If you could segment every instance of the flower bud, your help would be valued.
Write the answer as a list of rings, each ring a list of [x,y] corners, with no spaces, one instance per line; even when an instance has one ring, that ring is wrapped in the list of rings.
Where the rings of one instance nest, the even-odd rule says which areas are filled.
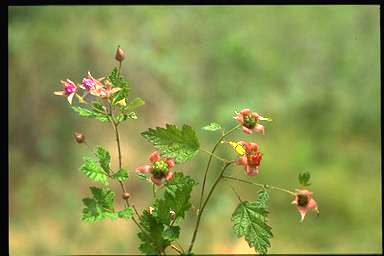
[[[118,46],[116,53],[115,58],[117,61],[122,62],[124,60],[125,54],[123,50],[119,47]]]
[[[73,135],[77,143],[83,143],[85,140],[85,136],[81,133],[79,133],[75,132]]]
[[[173,220],[175,220],[176,216],[176,213],[172,210],[170,210],[170,218]]]
[[[130,193],[126,192],[124,192],[122,196],[123,199],[125,200],[129,199],[130,195]]]

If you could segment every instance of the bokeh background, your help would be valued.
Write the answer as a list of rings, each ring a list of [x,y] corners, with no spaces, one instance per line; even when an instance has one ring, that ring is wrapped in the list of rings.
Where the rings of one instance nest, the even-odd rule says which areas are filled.
[[[97,77],[105,76],[117,65],[114,56],[117,45],[121,45],[127,55],[121,71],[129,79],[133,97],[140,96],[147,104],[137,110],[139,118],[120,125],[124,167],[129,170],[146,163],[152,147],[139,134],[150,127],[163,126],[167,123],[188,124],[196,129],[203,149],[210,150],[219,135],[199,129],[211,122],[218,122],[228,129],[234,125],[233,112],[246,106],[274,120],[266,125],[265,135],[255,134],[247,136],[240,131],[233,134],[230,139],[254,140],[261,145],[264,155],[261,172],[258,177],[247,177],[241,167],[232,167],[229,172],[233,176],[292,189],[298,188],[298,172],[310,171],[312,175],[312,190],[320,208],[320,216],[309,213],[303,223],[299,223],[299,215],[289,195],[272,191],[270,202],[270,222],[274,235],[269,253],[382,253],[380,90],[379,6],[93,6],[32,6],[26,7],[9,7],[9,201],[9,215],[10,255],[94,254],[138,254],[137,226],[120,220],[89,224],[81,221],[82,198],[87,197],[92,183],[78,170],[82,163],[82,157],[90,152],[85,146],[76,144],[71,136],[74,131],[83,132],[91,146],[102,144],[114,155],[112,166],[117,167],[116,147],[111,126],[94,120],[81,118],[71,110],[64,97],[53,96],[53,92],[62,88],[59,81],[68,78],[79,83],[89,70]],[[195,246],[195,253],[254,253],[243,239],[237,239],[233,232],[230,217],[238,201],[228,185],[220,184],[205,212]],[[151,187],[139,181],[133,173],[126,185],[137,208],[149,207],[151,201]],[[208,154],[199,153],[193,160],[176,168],[201,181]],[[190,241],[197,213],[191,209],[184,223],[180,240],[186,249]],[[258,188],[248,185],[232,183],[245,200],[255,200]],[[219,155],[229,158],[236,156],[227,145],[217,151]],[[220,163],[214,162],[209,177],[209,183],[215,178]],[[201,186],[193,191],[193,203],[197,205]],[[116,184],[112,187],[120,198],[120,187]]]

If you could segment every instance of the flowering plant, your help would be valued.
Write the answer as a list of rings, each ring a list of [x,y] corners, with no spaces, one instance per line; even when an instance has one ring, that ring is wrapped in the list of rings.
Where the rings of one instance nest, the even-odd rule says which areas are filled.
[[[309,172],[299,173],[299,181],[302,187],[294,192],[280,187],[257,183],[247,180],[224,175],[227,168],[234,164],[243,165],[246,176],[256,176],[261,174],[263,154],[258,144],[254,142],[224,140],[240,128],[252,141],[251,133],[264,132],[265,126],[259,122],[273,121],[246,107],[242,109],[233,117],[239,123],[227,131],[217,123],[211,123],[201,129],[212,132],[221,131],[221,135],[211,151],[203,150],[194,129],[185,123],[180,129],[174,124],[167,124],[163,127],[150,128],[140,134],[154,146],[154,151],[148,155],[150,164],[136,166],[136,176],[146,184],[153,187],[153,199],[144,210],[138,211],[131,199],[131,195],[124,182],[130,177],[127,170],[123,168],[121,147],[118,127],[120,123],[138,118],[134,110],[145,103],[139,96],[130,101],[130,89],[127,81],[121,74],[121,65],[125,57],[124,51],[118,46],[115,57],[119,64],[108,76],[96,79],[89,72],[78,85],[71,80],[61,81],[64,85],[64,91],[55,91],[54,95],[65,96],[71,106],[75,95],[80,105],[71,107],[83,117],[94,118],[102,122],[108,122],[113,127],[118,153],[118,170],[111,170],[111,154],[101,146],[97,146],[95,150],[88,145],[84,134],[77,132],[73,134],[76,142],[87,146],[93,154],[84,157],[84,163],[80,168],[83,174],[95,182],[102,183],[105,187],[90,186],[91,196],[83,199],[84,206],[81,219],[88,222],[100,221],[107,218],[131,220],[138,226],[138,237],[141,241],[139,249],[142,253],[162,255],[171,249],[182,255],[192,253],[203,213],[217,185],[223,180],[240,182],[260,187],[256,201],[244,201],[232,186],[230,186],[240,202],[232,214],[233,230],[238,237],[243,237],[258,253],[266,254],[273,234],[268,222],[267,202],[269,197],[268,190],[275,190],[287,193],[294,198],[292,202],[297,208],[302,222],[310,208],[318,213],[317,203],[308,189],[310,176]],[[202,176],[200,199],[198,203],[196,223],[188,249],[183,247],[178,240],[181,230],[180,223],[184,220],[186,212],[191,208],[191,192],[199,183],[181,171],[174,170],[176,165],[193,159],[198,150],[209,154],[208,162]],[[213,158],[221,161],[223,165],[207,194],[206,192],[207,176]],[[121,188],[121,196],[125,203],[123,209],[115,209],[115,193],[109,186],[111,182],[118,182]],[[225,159],[214,153],[220,145],[231,145],[236,155],[231,159]],[[157,191],[165,187],[161,197]]]

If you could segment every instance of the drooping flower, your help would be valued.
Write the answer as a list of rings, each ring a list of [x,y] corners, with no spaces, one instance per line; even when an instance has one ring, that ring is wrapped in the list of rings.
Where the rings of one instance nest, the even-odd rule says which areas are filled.
[[[167,158],[161,159],[160,154],[158,151],[153,151],[149,157],[149,161],[153,164],[151,165],[146,165],[136,168],[136,172],[146,173],[150,172],[152,174],[151,178],[152,182],[158,186],[162,185],[162,181],[164,178],[168,181],[172,180],[174,175],[174,172],[170,168],[174,167],[175,163],[173,159]]]
[[[250,176],[254,176],[259,174],[259,169],[262,158],[262,155],[257,144],[253,142],[247,143],[243,141],[239,141],[236,146],[236,150],[241,156],[237,162],[237,164],[242,165],[244,166],[246,174]],[[240,146],[243,147],[239,149]]]
[[[88,71],[88,76],[84,78],[83,77],[82,85],[80,85],[81,88],[87,90],[93,95],[99,97],[108,97],[113,94],[120,90],[120,88],[112,88],[112,85],[109,80],[105,80],[105,85],[101,82],[104,78],[104,77],[97,79],[95,79]]]
[[[72,104],[72,100],[74,95],[76,94],[77,88],[76,84],[70,80],[68,79],[65,81],[59,81],[64,84],[64,90],[62,91],[58,91],[54,92],[55,95],[62,96],[66,96],[69,103]]]
[[[242,108],[239,113],[235,112],[236,116],[235,115],[234,119],[242,124],[242,130],[246,133],[250,134],[252,131],[259,132],[264,132],[264,126],[256,122],[259,121],[271,121],[269,120],[271,119],[262,117],[261,115],[255,112],[250,112],[252,111],[248,108]]]
[[[317,207],[317,203],[312,197],[312,192],[309,192],[311,191],[304,189],[306,190],[297,190],[297,194],[296,192],[293,202],[292,200],[292,204],[295,204],[297,207],[300,215],[301,221],[303,221],[306,214],[309,209],[312,209],[318,213],[319,213],[319,211]]]

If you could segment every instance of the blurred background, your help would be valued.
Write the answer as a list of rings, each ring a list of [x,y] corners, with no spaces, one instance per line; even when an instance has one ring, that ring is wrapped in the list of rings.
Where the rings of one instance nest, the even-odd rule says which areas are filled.
[[[140,119],[127,121],[120,126],[124,167],[132,172],[126,185],[137,208],[149,207],[151,201],[151,186],[141,182],[134,174],[135,167],[146,164],[152,148],[140,135],[142,131],[169,123],[188,124],[195,128],[203,149],[210,150],[220,133],[209,133],[199,128],[216,121],[229,130],[234,124],[234,111],[246,106],[274,120],[266,125],[265,135],[236,132],[228,139],[254,141],[260,144],[264,154],[260,176],[247,177],[242,167],[234,166],[228,171],[230,175],[293,190],[299,187],[298,172],[309,171],[312,175],[310,188],[319,205],[320,217],[309,212],[303,223],[299,223],[299,214],[288,194],[271,191],[269,220],[274,235],[269,253],[382,253],[382,240],[380,98],[379,6],[77,6],[9,7],[9,96],[9,215],[10,255],[94,254],[138,254],[137,227],[131,222],[109,220],[92,224],[81,222],[82,199],[90,194],[88,187],[94,185],[79,171],[83,156],[89,153],[88,147],[74,143],[72,135],[75,131],[84,133],[90,146],[102,145],[112,153],[112,167],[117,167],[117,152],[112,128],[108,124],[80,117],[72,110],[64,97],[54,96],[52,92],[63,89],[60,81],[68,78],[79,83],[89,70],[97,78],[107,75],[117,64],[114,58],[117,45],[121,45],[126,54],[121,73],[129,79],[133,97],[139,96],[147,102],[136,111]],[[230,187],[224,184],[219,185],[205,211],[194,248],[194,253],[254,253],[243,239],[237,239],[232,230],[231,216],[238,202]],[[181,171],[201,182],[208,155],[202,151],[193,160],[177,167],[176,171]],[[180,239],[186,250],[191,238],[196,215],[192,209],[186,217]],[[233,181],[233,185],[244,200],[254,201],[259,188]],[[236,157],[230,147],[224,145],[216,153],[228,158]],[[221,163],[214,161],[208,177],[209,185],[216,176]],[[119,185],[114,183],[113,188],[117,195],[116,206],[121,206]],[[193,203],[197,206],[201,185],[193,191]]]

